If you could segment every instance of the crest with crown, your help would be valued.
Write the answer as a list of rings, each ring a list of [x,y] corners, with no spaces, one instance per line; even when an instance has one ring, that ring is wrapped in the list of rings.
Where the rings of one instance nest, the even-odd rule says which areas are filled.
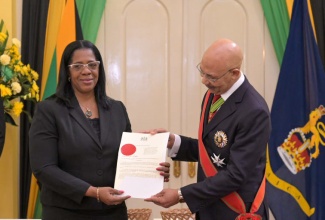
[[[319,154],[319,144],[325,144],[321,139],[319,129],[317,123],[320,118],[325,115],[325,109],[323,105],[321,105],[311,112],[309,116],[309,120],[304,127],[292,129],[289,133],[287,139],[285,139],[281,146],[277,148],[279,154],[282,160],[288,169],[294,174],[296,174],[301,171],[309,167],[312,162],[312,158],[317,158]],[[312,137],[309,139],[306,138],[306,134],[312,133]],[[314,153],[311,152],[314,147]],[[323,129],[325,128],[323,122]]]

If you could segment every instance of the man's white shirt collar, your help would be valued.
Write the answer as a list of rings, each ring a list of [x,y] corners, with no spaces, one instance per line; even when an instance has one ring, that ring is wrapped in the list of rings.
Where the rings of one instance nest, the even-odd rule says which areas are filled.
[[[223,94],[221,94],[221,98],[222,97],[225,102],[231,95],[232,94],[242,85],[245,79],[245,77],[243,73],[241,71],[241,74],[239,78],[228,91]]]

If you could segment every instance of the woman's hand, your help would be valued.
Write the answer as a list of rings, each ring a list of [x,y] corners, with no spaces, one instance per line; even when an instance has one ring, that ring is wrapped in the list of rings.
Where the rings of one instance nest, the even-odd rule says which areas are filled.
[[[131,197],[129,196],[122,196],[122,195],[124,192],[120,190],[115,189],[110,187],[99,187],[99,193],[98,191],[99,199],[100,201],[108,205],[116,205],[120,204],[127,199]]]
[[[122,196],[122,195],[124,192],[120,190],[117,190],[113,188],[109,187],[96,187],[90,186],[86,192],[86,196],[97,198],[98,202],[102,202],[108,205],[116,205],[120,204],[127,199],[131,197],[127,195]]]
[[[160,173],[160,175],[164,177],[164,182],[169,182],[170,172],[170,163],[168,162],[163,162],[159,164],[161,166],[155,169],[158,171],[162,171]]]

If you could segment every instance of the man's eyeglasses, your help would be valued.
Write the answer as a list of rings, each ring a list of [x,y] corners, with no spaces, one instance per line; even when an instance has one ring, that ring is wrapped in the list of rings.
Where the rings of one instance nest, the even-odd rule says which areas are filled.
[[[200,67],[200,64],[202,63],[200,63],[196,66],[199,72],[200,72],[200,76],[203,77],[204,77],[209,81],[213,83],[225,76],[227,73],[235,69],[235,68],[230,69],[219,77],[212,77],[212,76],[208,74],[203,72]]]
[[[97,70],[100,64],[100,61],[92,61],[94,62],[90,62],[86,64],[78,63],[72,64],[67,66],[69,67],[74,71],[78,72],[83,70],[86,67],[90,70],[94,71]]]

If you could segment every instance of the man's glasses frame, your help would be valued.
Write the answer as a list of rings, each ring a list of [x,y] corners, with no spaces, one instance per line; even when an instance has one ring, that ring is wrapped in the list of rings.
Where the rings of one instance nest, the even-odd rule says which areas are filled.
[[[219,77],[213,77],[207,73],[205,73],[201,70],[200,65],[202,63],[198,63],[196,67],[200,73],[200,76],[203,77],[204,77],[209,81],[213,83],[225,76],[227,73],[235,69],[237,68],[232,68],[228,70]]]

